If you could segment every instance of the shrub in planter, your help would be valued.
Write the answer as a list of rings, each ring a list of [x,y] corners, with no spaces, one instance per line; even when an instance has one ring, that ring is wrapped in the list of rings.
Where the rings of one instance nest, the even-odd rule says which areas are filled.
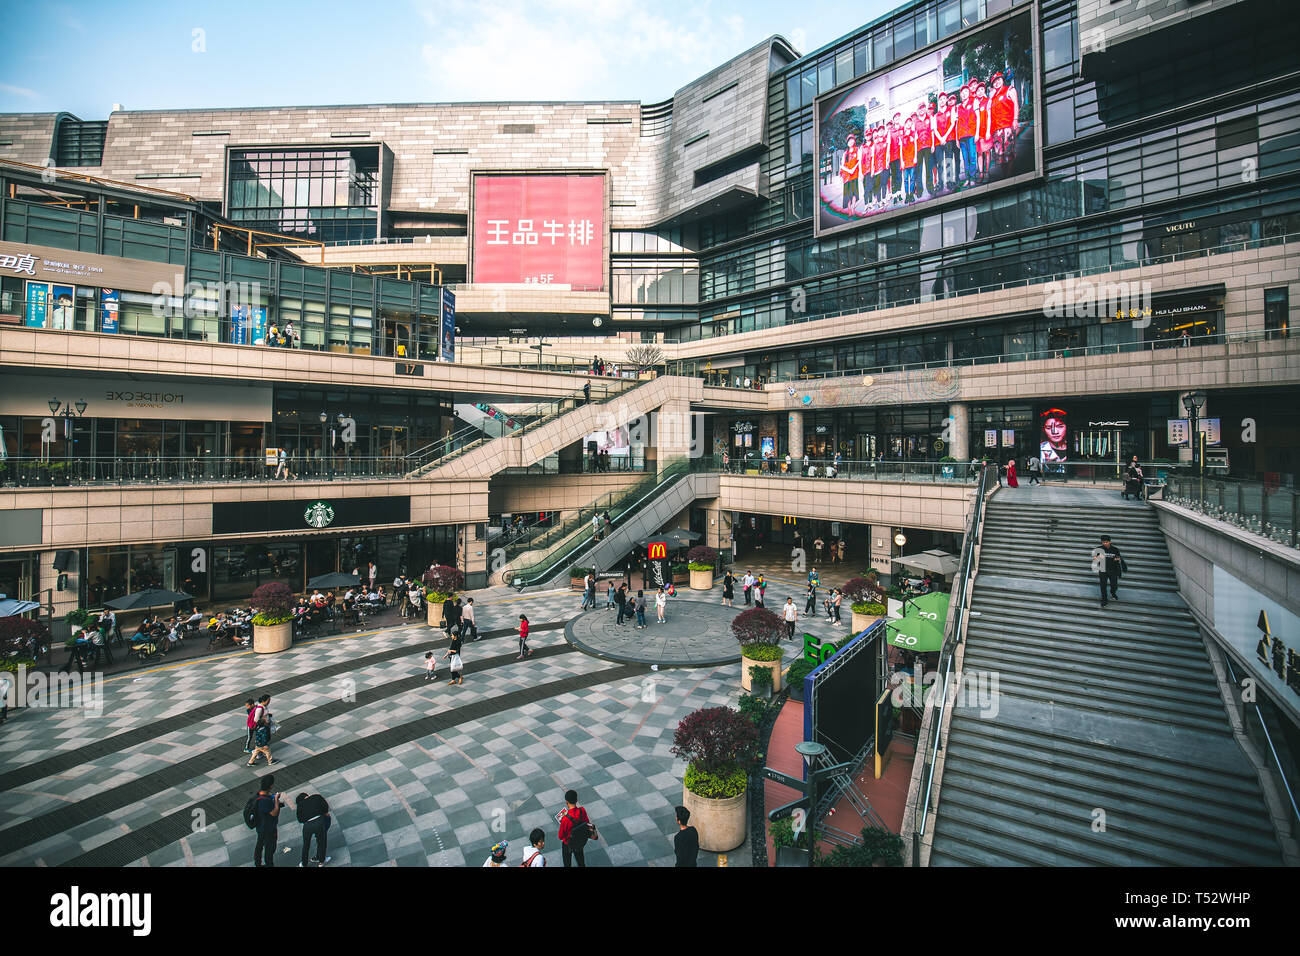
[[[693,764],[687,767],[684,781],[686,788],[694,794],[709,799],[722,799],[739,796],[745,792],[747,787],[747,772],[740,768],[733,768],[720,773],[712,773],[698,769]]]
[[[750,666],[749,671],[751,692],[765,697],[770,693],[773,683],[773,674],[770,668],[762,666]]]
[[[686,574],[689,570],[689,565],[681,563],[676,563],[671,566],[671,570],[674,575],[681,575]]]
[[[900,836],[875,827],[865,827],[862,831],[863,844],[849,847],[838,846],[828,855],[819,858],[816,865],[842,867],[903,866],[904,843]]]
[[[771,825],[770,830],[775,847],[794,847],[802,849],[808,849],[808,832],[806,827],[802,828],[798,836],[794,835],[794,821],[793,816],[788,816],[775,821]]]
[[[36,660],[29,658],[18,657],[0,660],[0,672],[4,672],[17,673],[20,666],[25,667],[28,673],[36,668]]]
[[[458,569],[450,566],[438,565],[432,568],[426,574],[427,579],[425,593],[426,601],[440,603],[454,597],[456,592],[464,587],[464,574]]]
[[[786,633],[785,624],[777,614],[766,608],[751,608],[734,617],[731,623],[733,635],[746,651],[753,645],[769,645],[778,650],[777,656],[769,659],[779,659],[779,645]]]
[[[887,611],[886,605],[875,601],[864,601],[860,602],[854,602],[851,607],[852,611],[857,614],[872,616],[884,616]]]
[[[570,575],[572,579],[579,580],[585,579],[587,574],[592,572],[593,568],[587,567],[573,566],[570,570]]]
[[[65,614],[64,620],[71,625],[74,630],[91,626],[97,620],[96,616],[87,610],[81,608],[77,608]]]
[[[717,565],[718,553],[715,549],[705,546],[695,546],[688,551],[687,558],[689,569],[693,571],[713,571]]]
[[[819,665],[810,661],[805,657],[801,656],[792,663],[786,674],[786,680],[790,689],[791,697],[796,700],[803,700],[804,678]]]
[[[686,760],[696,771],[716,775],[729,774],[737,770],[744,772],[758,757],[758,737],[755,725],[737,711],[728,707],[702,708],[684,717],[675,732],[671,753]]]
[[[294,603],[293,593],[284,583],[272,581],[262,585],[255,590],[250,600],[250,606],[256,609],[258,613],[253,617],[253,624],[260,626],[270,626],[282,624],[292,619],[292,611]]]
[[[741,646],[742,655],[749,660],[768,663],[779,661],[783,656],[783,649],[778,646],[761,643],[755,643]]]
[[[769,707],[769,703],[766,699],[748,694],[741,694],[738,706],[741,714],[753,722],[756,726],[760,725]]]

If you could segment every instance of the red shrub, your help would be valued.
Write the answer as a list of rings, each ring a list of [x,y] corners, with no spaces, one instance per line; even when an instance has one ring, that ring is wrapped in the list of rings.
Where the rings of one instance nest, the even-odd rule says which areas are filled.
[[[757,644],[778,645],[786,634],[786,628],[781,618],[771,610],[756,607],[745,611],[733,618],[731,625],[733,634],[741,645]]]
[[[673,754],[687,760],[695,769],[713,773],[721,773],[734,766],[746,766],[756,759],[758,748],[757,730],[752,721],[728,706],[702,709],[687,715],[679,724],[674,736]]]

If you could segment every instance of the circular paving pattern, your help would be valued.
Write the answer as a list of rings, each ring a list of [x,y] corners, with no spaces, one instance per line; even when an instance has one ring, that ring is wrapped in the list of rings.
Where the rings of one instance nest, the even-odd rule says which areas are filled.
[[[635,617],[625,619],[623,625],[616,625],[617,609],[604,610],[603,598],[595,610],[583,612],[567,624],[565,632],[567,640],[581,650],[600,658],[627,663],[641,663],[683,667],[713,666],[740,661],[740,649],[730,629],[732,619],[745,607],[728,608],[721,605],[720,590],[714,601],[695,600],[684,597],[669,598],[665,614],[665,623],[658,624],[652,598],[646,613],[646,628],[637,629]]]

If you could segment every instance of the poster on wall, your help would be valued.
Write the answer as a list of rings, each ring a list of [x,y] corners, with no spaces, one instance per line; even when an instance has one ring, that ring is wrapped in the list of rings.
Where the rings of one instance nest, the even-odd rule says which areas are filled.
[[[49,284],[29,281],[26,284],[26,319],[25,323],[28,328],[46,328],[47,307],[49,296]]]
[[[258,306],[233,305],[231,312],[231,343],[238,345],[248,344],[261,346],[266,344],[266,308]]]
[[[762,457],[766,457],[770,454],[775,455],[775,438],[771,436],[761,436],[760,452]]]
[[[647,558],[648,586],[653,589],[669,586],[672,581],[671,562],[666,541],[652,541],[647,546]]]
[[[455,353],[455,294],[449,289],[443,286],[442,293],[441,328],[439,360],[446,362],[453,362]]]
[[[1036,177],[1039,169],[1033,19],[1028,10],[973,30],[817,99],[816,126],[818,213],[815,223],[817,236],[842,230],[876,219]]]
[[[75,327],[75,287],[68,285],[52,285],[49,298],[50,309],[48,327],[55,330],[72,331]]]
[[[1041,427],[1040,450],[1039,456],[1046,472],[1050,466],[1057,466],[1050,470],[1060,472],[1064,470],[1063,463],[1068,460],[1068,436],[1067,413],[1059,408],[1050,408],[1040,414]]]
[[[998,441],[998,431],[994,429],[986,429],[984,435],[984,447],[989,448],[996,448]]]
[[[1003,448],[1014,447],[1015,441],[1015,434],[1014,430],[1009,430],[1003,429],[1001,435],[1001,444]]]
[[[116,335],[119,331],[119,317],[120,291],[111,289],[101,288],[100,304],[101,308],[101,332]]]

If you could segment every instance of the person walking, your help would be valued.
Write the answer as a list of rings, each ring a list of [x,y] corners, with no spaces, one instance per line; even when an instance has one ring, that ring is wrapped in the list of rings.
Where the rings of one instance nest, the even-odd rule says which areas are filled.
[[[584,611],[590,608],[594,609],[595,603],[595,591],[594,578],[590,570],[584,578],[583,591],[583,601],[580,610]]]
[[[647,626],[645,617],[646,607],[646,602],[643,590],[638,590],[635,601],[635,611],[637,624],[636,625],[637,629],[643,629]]]
[[[818,585],[815,579],[809,581],[807,585],[806,602],[804,614],[809,615],[815,612],[818,589]]]
[[[1007,486],[1011,488],[1015,488],[1019,487],[1016,472],[1015,458],[1008,460],[1006,467],[1007,482]]]
[[[1107,593],[1108,588],[1112,599],[1118,600],[1118,585],[1121,574],[1128,569],[1118,548],[1113,545],[1109,536],[1102,536],[1100,546],[1093,554],[1093,568],[1098,572],[1101,608],[1108,606]]]
[[[787,639],[793,640],[798,614],[797,610],[792,597],[788,597],[783,609],[783,618],[785,622],[787,631]]]
[[[745,606],[751,606],[752,590],[755,580],[750,571],[747,570],[745,575],[742,580]]]
[[[596,827],[592,825],[584,808],[578,804],[578,795],[576,790],[570,789],[565,794],[566,809],[560,814],[558,836],[562,846],[563,865],[567,868],[571,866],[571,860],[575,860],[578,867],[585,868],[584,848],[590,839],[600,839]]]
[[[662,624],[665,623],[665,612],[667,596],[662,586],[655,595],[655,601],[658,623]]]
[[[378,574],[376,564],[372,561],[371,561],[368,566],[368,574],[370,585],[370,590],[375,592]]]
[[[302,825],[303,843],[299,867],[304,868],[311,862],[320,867],[333,859],[327,855],[327,834],[332,821],[327,801],[319,794],[308,794],[304,792],[297,795],[295,811],[298,822]],[[316,856],[310,856],[310,850],[313,837],[316,842]]]
[[[247,764],[248,767],[254,767],[259,755],[265,756],[268,767],[276,762],[271,755],[270,746],[272,734],[272,719],[270,713],[264,713],[254,731],[254,748]]]
[[[679,829],[674,838],[675,867],[697,867],[697,862],[699,847],[698,833],[695,827],[689,825],[690,812],[685,806],[676,806],[675,811],[675,816]]]
[[[256,706],[255,701],[251,697],[245,700],[246,713],[245,717],[246,725],[246,739],[243,753],[249,754],[253,753],[254,734],[256,727],[253,716],[253,712]]]
[[[426,653],[425,658],[426,682],[437,680],[436,664],[436,660],[432,651]]]
[[[444,655],[444,659],[450,659],[450,674],[449,685],[463,685],[463,662],[461,657],[462,639],[458,636],[452,636],[447,651]]]
[[[841,605],[843,597],[842,591],[838,587],[834,591],[831,603],[834,618],[831,625],[838,627],[843,626],[841,616]]]
[[[464,636],[465,632],[468,631],[470,641],[476,641],[480,638],[476,622],[474,603],[474,598],[467,598],[466,603],[461,610],[461,635]]]
[[[443,614],[442,627],[451,635],[456,613],[454,597],[448,595],[443,604]]]
[[[729,568],[723,578],[722,604],[726,607],[733,607],[735,576]]]
[[[607,597],[605,610],[608,610],[614,607],[616,603],[615,596],[615,586],[612,579],[607,584]]]
[[[530,846],[524,850],[522,867],[546,867],[546,862],[543,852],[545,841],[544,831],[540,828],[534,828],[529,835]]]
[[[531,651],[527,645],[527,638],[529,630],[529,622],[526,615],[521,614],[519,617],[519,629],[518,627],[520,652],[516,660],[521,660],[531,656]]]
[[[1027,462],[1027,471],[1029,478],[1029,484],[1041,484],[1040,480],[1041,470],[1041,462],[1039,458],[1035,456],[1031,456]]]
[[[764,599],[765,599],[766,584],[764,576],[761,572],[754,584],[755,606],[761,608],[765,607]]]
[[[254,799],[253,806],[254,824],[257,834],[257,840],[254,852],[254,867],[268,866],[273,867],[278,834],[278,817],[281,809],[284,805],[280,794],[272,792],[275,778],[271,773],[260,778],[259,790]]]

